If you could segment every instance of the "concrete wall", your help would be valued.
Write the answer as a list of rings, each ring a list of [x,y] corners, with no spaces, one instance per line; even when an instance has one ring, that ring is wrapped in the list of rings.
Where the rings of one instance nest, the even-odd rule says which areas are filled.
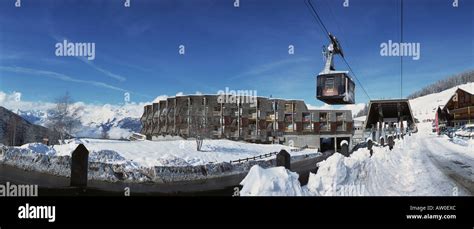
[[[309,148],[313,148],[317,149],[320,148],[320,136],[318,135],[285,135],[285,140],[284,145],[291,145],[292,142],[293,144],[293,146],[296,147],[303,147],[307,145]]]

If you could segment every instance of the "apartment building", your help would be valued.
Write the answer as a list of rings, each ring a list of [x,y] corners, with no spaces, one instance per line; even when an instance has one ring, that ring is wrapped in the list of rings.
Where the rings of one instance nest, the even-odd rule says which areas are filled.
[[[142,134],[146,135],[148,140],[152,140],[159,136],[180,136],[184,138],[193,138],[197,136],[216,139],[223,138],[235,140],[242,140],[251,142],[284,144],[299,147],[307,146],[311,148],[330,149],[339,148],[340,142],[345,140],[352,144],[353,124],[351,110],[309,110],[303,100],[292,100],[258,97],[255,102],[250,103],[243,99],[238,99],[234,102],[230,103],[219,102],[219,95],[186,95],[173,97],[145,106],[141,119],[142,125]]]

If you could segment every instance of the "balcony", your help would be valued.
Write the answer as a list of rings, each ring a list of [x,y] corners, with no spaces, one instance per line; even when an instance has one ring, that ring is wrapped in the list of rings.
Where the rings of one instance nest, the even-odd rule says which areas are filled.
[[[257,119],[257,112],[253,113],[252,113],[250,117],[252,119]]]
[[[304,122],[311,122],[311,114],[309,113],[304,113],[302,114],[303,118],[302,117],[303,121]]]
[[[219,130],[213,130],[212,132],[211,130],[211,135],[216,136],[220,136],[221,135],[221,131]]]
[[[285,132],[293,132],[294,130],[294,125],[292,124],[290,124],[285,127]]]
[[[338,123],[336,127],[336,131],[341,132],[346,131],[346,127],[345,123]]]
[[[344,113],[336,113],[336,121],[341,122],[339,121],[344,121],[345,117]]]
[[[276,118],[275,114],[271,114],[266,116],[266,121],[272,121],[276,120]]]
[[[325,123],[321,123],[320,126],[320,131],[323,132],[328,132],[332,129],[330,129],[330,125]]]

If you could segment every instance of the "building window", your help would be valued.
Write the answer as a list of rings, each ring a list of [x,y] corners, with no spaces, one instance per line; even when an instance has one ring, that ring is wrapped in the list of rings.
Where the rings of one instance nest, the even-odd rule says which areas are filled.
[[[310,122],[311,120],[311,113],[305,112],[302,113],[303,118],[303,122]]]
[[[320,122],[327,122],[328,121],[327,117],[327,113],[322,113],[324,112],[320,113],[319,118],[320,118]]]
[[[340,131],[345,131],[346,127],[345,129],[346,125],[345,127],[344,123],[338,123],[337,125],[337,129],[335,130]]]
[[[325,88],[328,89],[334,89],[334,78],[330,77],[332,78],[328,78],[326,79]]]
[[[320,125],[320,131],[327,131],[331,130],[329,128],[329,124],[326,122],[321,122]]]

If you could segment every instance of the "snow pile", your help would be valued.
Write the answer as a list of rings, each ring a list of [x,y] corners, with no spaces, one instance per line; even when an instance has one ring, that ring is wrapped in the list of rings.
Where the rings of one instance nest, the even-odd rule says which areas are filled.
[[[92,152],[89,156],[89,160],[91,161],[107,163],[114,164],[120,164],[125,162],[127,160],[115,151],[111,150],[99,150],[101,151],[96,151]]]
[[[243,189],[239,192],[241,196],[289,196],[287,195],[296,196],[302,196],[303,192],[300,184],[298,180],[298,174],[287,170],[283,167],[276,167],[264,169],[257,165],[254,165],[250,170],[247,176],[242,180],[241,185],[243,185]]]
[[[319,196],[439,196],[468,195],[468,192],[447,175],[433,162],[431,152],[438,150],[442,152],[452,152],[450,153],[439,153],[441,157],[446,157],[452,161],[460,160],[458,155],[453,152],[464,152],[464,155],[472,155],[456,163],[463,163],[464,169],[469,169],[474,166],[473,161],[474,153],[468,152],[470,148],[457,145],[444,138],[427,139],[426,135],[413,135],[402,140],[395,140],[395,148],[391,151],[386,147],[373,147],[374,154],[371,158],[367,148],[362,148],[354,152],[347,158],[337,152],[320,163],[316,174],[310,174],[308,184],[302,187],[302,195]],[[244,178],[242,194],[261,195],[301,195],[296,191],[294,179],[288,177],[287,172],[283,171],[274,172],[269,169],[260,169]]]
[[[451,141],[456,144],[463,146],[468,146],[472,144],[472,140],[469,139],[469,140],[457,137],[458,136],[456,136],[452,138]]]
[[[334,195],[351,196],[358,196],[365,195],[365,186],[362,181],[366,180],[368,175],[368,167],[370,158],[369,151],[365,150],[358,150],[349,157],[345,157],[341,154],[337,153],[333,155],[326,160],[319,163],[319,168],[317,174],[311,173],[306,187],[305,187],[309,195],[336,196]]]
[[[41,143],[29,143],[31,144],[26,144],[22,146],[19,147],[22,149],[27,149],[33,152],[40,154],[42,154],[54,156],[56,153],[55,149],[49,146],[45,145]]]
[[[416,137],[413,139],[407,139],[407,142],[397,141],[394,149],[389,152],[388,148],[374,147],[374,153],[371,158],[369,152],[366,148],[357,150],[349,157],[344,157],[339,154],[335,154],[319,164],[319,168],[317,174],[311,174],[308,183],[306,187],[310,195],[367,196],[423,196],[427,195],[432,196],[451,196],[457,187],[455,183],[432,164],[429,158],[422,152],[420,144],[416,144]],[[465,195],[465,192],[460,191],[460,195]],[[415,140],[413,143],[407,143],[411,140]]]
[[[19,147],[9,147],[5,150],[3,158],[0,162],[9,165],[26,170],[34,170],[39,172],[48,173],[53,175],[66,176],[70,176],[70,156],[58,156],[55,150],[50,148],[47,146],[37,143],[33,144],[29,144]],[[33,149],[37,149],[41,151],[38,152],[34,152]]]

